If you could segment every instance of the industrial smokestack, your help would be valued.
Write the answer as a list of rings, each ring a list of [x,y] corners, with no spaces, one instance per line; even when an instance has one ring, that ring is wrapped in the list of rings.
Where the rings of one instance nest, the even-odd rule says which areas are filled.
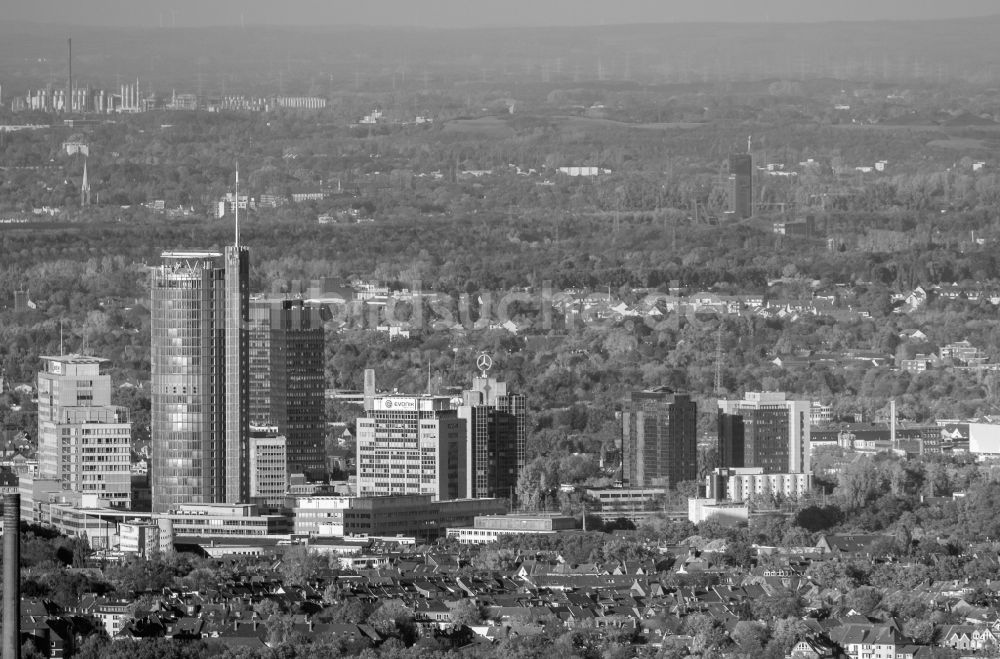
[[[68,38],[68,58],[69,65],[68,84],[66,100],[64,110],[71,113],[72,109],[73,88],[72,79],[72,39]]]
[[[20,659],[20,625],[21,621],[20,610],[20,585],[19,581],[20,547],[20,494],[4,494],[3,499],[4,510],[3,515],[4,524],[3,535],[3,619],[2,642],[2,659]]]

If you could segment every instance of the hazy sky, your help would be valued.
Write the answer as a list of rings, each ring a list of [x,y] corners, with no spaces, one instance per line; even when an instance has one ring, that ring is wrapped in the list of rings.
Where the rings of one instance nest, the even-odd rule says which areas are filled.
[[[994,0],[158,0],[5,0],[0,19],[72,24],[130,26],[202,26],[244,23],[282,25],[353,25],[450,27],[530,25],[592,25],[626,23],[693,21],[784,22],[850,20],[934,19],[1000,14],[1000,2]]]

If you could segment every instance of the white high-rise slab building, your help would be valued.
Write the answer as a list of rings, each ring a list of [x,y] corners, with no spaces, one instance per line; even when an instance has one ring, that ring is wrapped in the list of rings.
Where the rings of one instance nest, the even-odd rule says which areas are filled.
[[[79,493],[96,495],[114,507],[129,508],[131,504],[131,427],[128,410],[111,404],[111,378],[107,372],[108,360],[79,355],[42,356],[44,367],[38,375],[38,401],[39,477],[59,481],[64,489]]]
[[[430,494],[435,501],[468,497],[466,472],[468,443],[465,419],[459,418],[451,407],[449,397],[390,395],[375,395],[374,377],[369,371],[366,375],[365,416],[357,418],[357,491],[360,496]]]

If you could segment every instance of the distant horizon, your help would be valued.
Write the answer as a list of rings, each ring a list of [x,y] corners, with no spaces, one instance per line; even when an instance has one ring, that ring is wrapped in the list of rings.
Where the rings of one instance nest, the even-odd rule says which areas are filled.
[[[219,27],[231,26],[303,28],[414,28],[447,29],[590,27],[697,23],[786,24],[850,22],[862,23],[955,20],[1000,16],[1000,9],[994,0],[953,0],[947,3],[932,0],[842,0],[835,4],[802,0],[759,0],[753,4],[738,0],[621,0],[612,7],[601,0],[510,0],[502,5],[468,0],[383,0],[376,5],[334,6],[324,0],[287,0],[277,3],[266,0],[215,0],[211,2],[188,0],[89,0],[83,3],[67,3],[62,0],[12,0],[0,23],[33,24],[48,27],[166,28]]]
[[[503,30],[574,29],[717,25],[732,25],[754,27],[773,25],[801,25],[816,26],[842,24],[856,24],[861,25],[879,23],[903,24],[908,23],[931,23],[943,21],[961,21],[991,19],[1000,19],[1000,11],[974,16],[939,18],[906,18],[892,19],[789,21],[756,22],[732,20],[695,20],[601,23],[557,24],[488,24],[466,25],[419,25],[360,23],[301,24],[285,23],[252,23],[248,21],[243,25],[221,24],[160,26],[140,24],[132,25],[117,25],[78,23],[63,23],[37,20],[0,18],[0,26],[20,26],[69,30],[75,29],[94,30],[123,30],[134,29],[158,31],[163,30],[252,29],[306,30],[310,31],[362,29],[381,30],[454,31]]]

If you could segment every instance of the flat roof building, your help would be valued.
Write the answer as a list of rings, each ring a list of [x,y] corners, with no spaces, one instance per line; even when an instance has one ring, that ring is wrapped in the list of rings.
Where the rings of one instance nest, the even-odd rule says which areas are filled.
[[[374,373],[369,369],[366,373],[365,407],[364,416],[356,419],[357,491],[359,495],[387,496],[391,495],[428,494],[435,500],[468,498],[467,486],[468,444],[465,419],[459,418],[448,397],[430,396],[376,395],[374,388]]]
[[[568,516],[528,515],[484,515],[476,517],[471,527],[453,527],[448,529],[448,537],[457,539],[461,544],[478,544],[494,542],[501,536],[510,535],[550,535],[563,531],[570,531],[576,528],[576,519]]]
[[[175,537],[194,537],[249,538],[275,536],[286,536],[292,532],[291,520],[286,516],[261,514],[259,508],[254,504],[206,504],[190,503],[177,505],[165,513],[154,513],[153,518],[157,520],[168,520],[172,527]]]
[[[470,525],[477,515],[502,513],[508,507],[503,499],[459,499],[435,502],[430,495],[404,495],[400,496],[369,496],[347,497],[328,496],[310,497],[289,497],[288,507],[292,508],[295,534],[317,534],[327,536],[414,536],[423,539],[432,539],[443,535],[448,527]]]
[[[676,393],[664,387],[651,390],[631,392],[627,395],[622,412],[622,482],[625,487],[658,487],[675,488],[679,482],[697,479],[697,407],[688,395]]]
[[[596,515],[604,522],[609,522],[623,517],[637,524],[655,513],[663,511],[663,500],[667,490],[663,487],[634,488],[618,487],[611,488],[588,488],[583,491],[590,502],[586,512]]]
[[[726,468],[762,468],[764,473],[801,473],[810,471],[810,401],[789,401],[782,392],[747,392],[742,400],[718,400],[718,434],[720,466]]]
[[[149,558],[160,550],[160,528],[156,523],[148,521],[135,521],[123,522],[118,525],[119,551],[127,555],[143,558]]]
[[[258,426],[274,426],[287,441],[287,473],[305,473],[311,478],[323,478],[326,472],[325,447],[325,347],[323,323],[319,308],[301,299],[279,299],[259,298],[250,301],[249,350],[250,385],[249,398],[251,424]]]
[[[507,392],[507,384],[492,377],[474,377],[472,389],[463,392],[463,403],[458,408],[458,416],[466,420],[467,448],[465,473],[467,480],[465,489],[469,497],[479,498],[483,497],[490,498],[501,497],[513,499],[519,475],[525,464],[526,420],[525,396]]]
[[[59,481],[64,489],[83,494],[96,494],[113,506],[128,509],[131,504],[131,425],[127,408],[111,405],[111,379],[107,372],[109,361],[82,355],[42,356],[43,369],[38,375],[38,453],[40,478]]]
[[[250,480],[250,501],[268,509],[276,509],[282,507],[289,485],[286,440],[285,436],[252,436],[250,440],[249,458]]]
[[[797,499],[810,493],[813,481],[811,473],[764,473],[763,468],[718,468],[706,476],[706,493],[709,498],[741,503],[756,498],[772,498]]]

